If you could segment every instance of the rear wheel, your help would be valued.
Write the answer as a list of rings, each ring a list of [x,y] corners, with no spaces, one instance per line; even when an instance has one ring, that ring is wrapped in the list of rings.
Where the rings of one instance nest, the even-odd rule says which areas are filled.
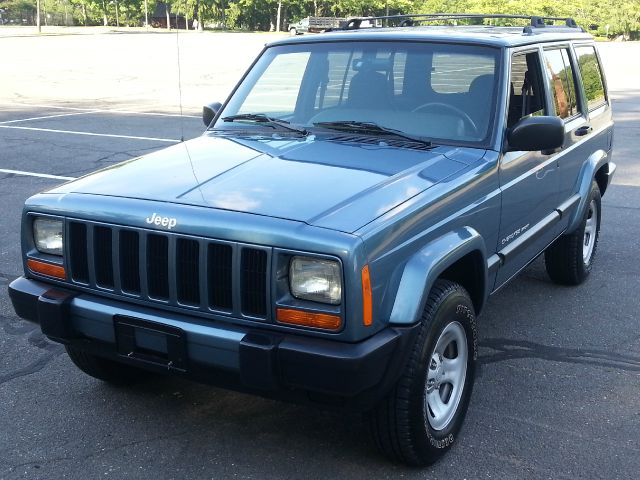
[[[420,330],[404,372],[395,387],[385,400],[376,408],[371,417],[372,432],[379,449],[387,456],[410,465],[424,465],[434,463],[452,447],[461,428],[470,399],[473,386],[477,353],[477,336],[474,309],[468,294],[461,285],[445,280],[438,280],[432,290],[422,316]]]
[[[126,365],[94,355],[88,353],[76,347],[67,345],[65,347],[68,355],[74,364],[85,373],[93,377],[106,382],[118,385],[127,385],[139,382],[150,373],[140,369]]]
[[[571,234],[560,236],[545,252],[545,264],[548,275],[555,283],[567,285],[577,285],[585,281],[591,271],[598,245],[601,216],[601,195],[597,183],[593,182],[585,211],[580,226]]]
[[[297,29],[295,28],[290,28],[289,32],[290,34],[290,36],[296,36],[297,34]]]

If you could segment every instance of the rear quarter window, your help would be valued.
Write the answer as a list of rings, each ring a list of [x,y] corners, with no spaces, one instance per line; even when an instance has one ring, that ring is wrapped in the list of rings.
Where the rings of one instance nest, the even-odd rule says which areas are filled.
[[[602,105],[606,100],[602,72],[595,50],[594,46],[582,46],[575,48],[576,55],[578,60],[578,66],[582,79],[584,91],[588,107],[590,111]]]
[[[566,119],[572,117],[578,113],[575,83],[573,72],[566,47],[561,49],[545,50],[544,55],[547,74],[554,102],[555,114],[561,118]]]

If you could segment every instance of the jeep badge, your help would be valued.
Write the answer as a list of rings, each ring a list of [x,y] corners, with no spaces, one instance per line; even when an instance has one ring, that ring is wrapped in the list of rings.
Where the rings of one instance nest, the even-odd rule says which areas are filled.
[[[158,215],[154,212],[151,216],[145,219],[146,223],[150,224],[154,224],[157,226],[167,227],[168,230],[170,230],[177,225],[177,219],[172,217],[163,217]]]

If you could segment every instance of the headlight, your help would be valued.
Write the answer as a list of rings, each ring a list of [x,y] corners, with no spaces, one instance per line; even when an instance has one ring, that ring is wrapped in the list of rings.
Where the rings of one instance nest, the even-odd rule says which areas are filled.
[[[341,284],[341,270],[338,261],[324,260],[297,256],[292,258],[290,269],[290,286],[292,295],[297,298],[336,305],[340,303],[342,287]]]
[[[34,220],[33,225],[33,230],[35,245],[39,252],[49,254],[63,256],[63,223],[61,220],[39,217]]]

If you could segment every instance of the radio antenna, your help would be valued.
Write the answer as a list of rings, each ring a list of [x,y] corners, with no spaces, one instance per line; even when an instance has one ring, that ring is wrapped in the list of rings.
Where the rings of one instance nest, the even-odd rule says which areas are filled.
[[[176,10],[175,19],[176,17],[176,42],[177,60],[178,82],[179,99],[180,119],[181,138],[181,142],[184,142],[184,121],[182,101],[181,78],[180,52],[179,39],[179,23],[178,10]],[[185,20],[186,23],[186,17]]]

